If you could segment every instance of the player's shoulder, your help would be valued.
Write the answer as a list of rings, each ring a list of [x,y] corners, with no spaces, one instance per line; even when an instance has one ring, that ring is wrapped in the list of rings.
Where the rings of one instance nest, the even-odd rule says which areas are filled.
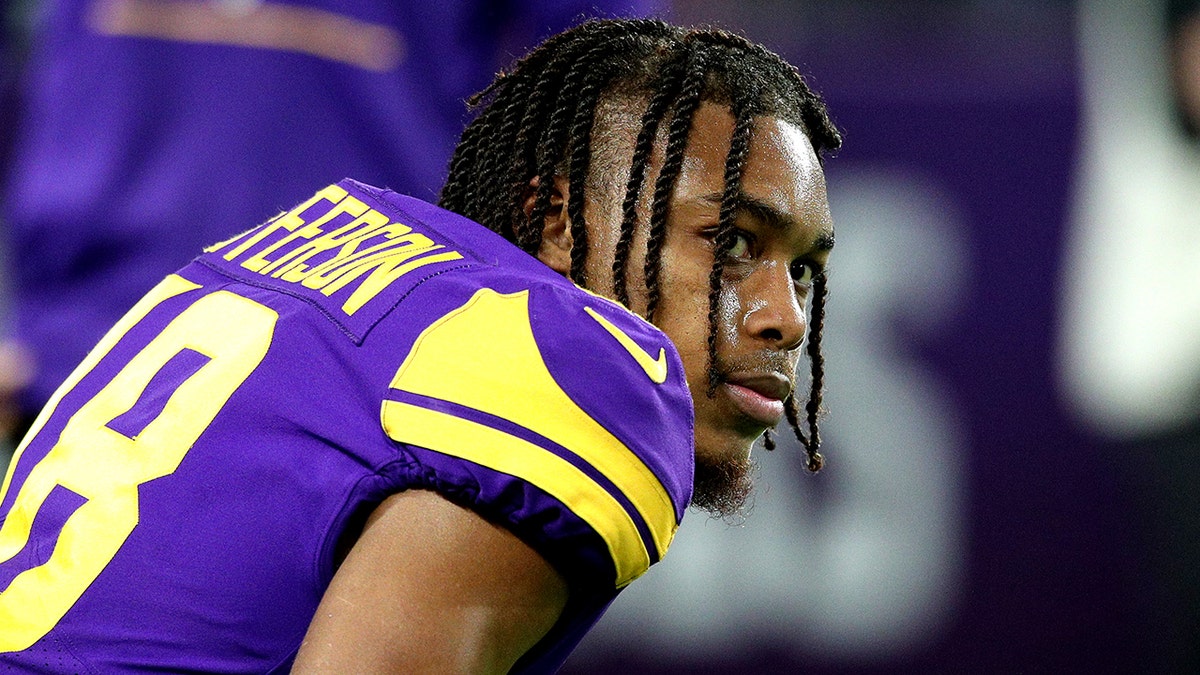
[[[441,463],[446,456],[517,478],[556,499],[600,534],[613,556],[617,586],[623,586],[664,555],[690,498],[693,467],[692,405],[680,359],[666,335],[615,303],[563,284],[540,282],[507,289],[481,285],[466,301],[425,326],[394,376],[382,414],[385,430],[394,440],[441,453],[433,462]]]
[[[614,301],[579,288],[557,274],[554,282],[532,287],[528,302],[528,318],[531,334],[542,363],[557,385],[601,424],[621,437],[638,440],[638,453],[653,466],[681,466],[687,475],[680,483],[691,487],[693,406],[681,360],[673,343],[661,330]]]
[[[469,505],[508,523],[561,568],[596,571],[596,561],[613,588],[625,585],[664,555],[690,501],[693,469],[692,405],[678,352],[664,333],[618,304],[578,288],[556,273],[475,270],[441,277],[418,290],[413,299],[422,308],[441,302],[442,307],[422,320],[403,361],[397,369],[381,411],[387,436],[405,445],[437,479],[435,488],[470,493]],[[398,330],[417,330],[397,321]]]

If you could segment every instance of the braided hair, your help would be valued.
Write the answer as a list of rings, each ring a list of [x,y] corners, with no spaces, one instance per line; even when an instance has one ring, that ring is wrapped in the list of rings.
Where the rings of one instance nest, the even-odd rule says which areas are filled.
[[[717,367],[718,306],[725,266],[737,237],[734,224],[741,179],[757,116],[771,115],[803,128],[820,161],[824,153],[838,148],[842,141],[820,97],[811,91],[797,70],[771,51],[740,36],[718,29],[683,29],[655,20],[596,20],[582,24],[545,41],[468,102],[481,111],[466,129],[452,159],[439,205],[481,223],[533,255],[541,246],[542,226],[553,192],[552,176],[565,175],[570,183],[566,209],[573,227],[569,278],[586,288],[587,233],[584,216],[585,187],[594,164],[603,160],[604,147],[592,148],[592,136],[602,116],[596,112],[604,100],[645,101],[622,205],[622,219],[613,262],[613,296],[628,307],[628,264],[651,151],[665,125],[665,156],[650,198],[649,236],[643,269],[648,301],[645,318],[653,322],[661,297],[659,285],[670,198],[682,167],[687,139],[696,110],[706,101],[729,107],[735,122],[724,174],[725,183],[709,280],[709,396],[713,395],[720,376]],[[820,347],[827,285],[823,274],[815,277],[807,352],[811,365],[811,385],[804,411],[807,433],[803,430],[794,394],[785,401],[785,415],[807,454],[807,467],[815,473],[822,465],[818,424],[825,365]],[[539,178],[529,214],[523,209],[533,178]],[[765,446],[775,447],[768,433]]]

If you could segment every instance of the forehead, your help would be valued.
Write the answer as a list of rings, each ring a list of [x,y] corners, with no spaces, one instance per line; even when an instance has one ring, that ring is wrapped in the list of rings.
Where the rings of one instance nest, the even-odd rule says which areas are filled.
[[[801,127],[773,116],[761,116],[754,119],[750,148],[742,173],[741,190],[743,194],[769,206],[789,219],[802,224],[814,232],[832,232],[824,174],[811,143]],[[696,112],[684,162],[676,188],[676,196],[680,201],[723,193],[726,158],[733,134],[734,120],[727,107],[705,102]]]

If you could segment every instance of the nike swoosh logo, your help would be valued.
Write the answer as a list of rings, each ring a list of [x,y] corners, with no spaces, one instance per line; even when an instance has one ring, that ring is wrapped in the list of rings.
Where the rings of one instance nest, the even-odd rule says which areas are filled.
[[[657,359],[653,359],[647,352],[623,331],[586,305],[584,310],[621,344],[654,383],[661,384],[667,379],[667,363],[665,349],[660,347]]]

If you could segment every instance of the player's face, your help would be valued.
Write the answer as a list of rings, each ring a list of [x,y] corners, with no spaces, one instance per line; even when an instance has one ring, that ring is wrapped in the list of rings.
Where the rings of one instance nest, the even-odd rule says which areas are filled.
[[[773,117],[756,118],[753,139],[741,182],[741,205],[736,218],[738,237],[726,266],[718,305],[717,360],[718,383],[711,398],[708,394],[709,278],[724,182],[725,161],[735,122],[726,107],[705,103],[696,112],[683,166],[671,200],[655,323],[672,339],[682,358],[695,406],[697,459],[704,464],[746,463],[754,440],[784,417],[783,401],[796,387],[796,372],[807,327],[805,310],[813,276],[825,266],[834,237],[824,178],[812,145],[800,127]],[[612,286],[611,266],[620,216],[620,195],[609,195],[606,204],[591,204],[588,219],[592,245],[588,267],[589,287],[608,294]],[[650,198],[664,152],[661,141],[649,168],[643,202],[642,230],[637,235],[628,270],[632,310],[645,314],[647,299],[642,272]]]

